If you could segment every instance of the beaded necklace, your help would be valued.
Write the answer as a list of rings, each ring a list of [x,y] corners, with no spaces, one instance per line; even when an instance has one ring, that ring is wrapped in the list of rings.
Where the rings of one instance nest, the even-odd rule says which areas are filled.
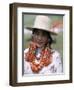
[[[30,43],[29,50],[26,54],[26,59],[29,63],[30,61],[31,68],[34,73],[39,73],[40,70],[44,67],[48,66],[52,61],[51,56],[52,58],[51,50],[51,48],[50,50],[48,46],[47,46],[41,50],[40,57],[36,57],[36,51],[38,47],[37,44],[33,43]],[[35,62],[38,60],[40,62]]]

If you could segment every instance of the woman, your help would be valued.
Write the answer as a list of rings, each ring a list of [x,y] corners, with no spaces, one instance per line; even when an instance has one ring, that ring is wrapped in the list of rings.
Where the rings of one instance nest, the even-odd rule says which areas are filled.
[[[29,48],[25,49],[24,54],[24,74],[55,74],[62,73],[62,64],[60,56],[60,54],[56,51],[51,48],[51,46],[53,42],[51,35],[52,34],[56,34],[54,35],[58,34],[51,29],[49,29],[49,25],[50,19],[46,16],[38,15],[35,20],[34,27],[28,27],[28,29],[32,30],[33,34],[32,32],[32,39],[29,45]]]

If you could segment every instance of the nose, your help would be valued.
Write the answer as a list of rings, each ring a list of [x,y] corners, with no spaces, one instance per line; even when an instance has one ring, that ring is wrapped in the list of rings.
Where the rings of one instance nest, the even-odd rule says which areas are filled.
[[[38,35],[38,40],[42,40],[42,39],[41,35]]]

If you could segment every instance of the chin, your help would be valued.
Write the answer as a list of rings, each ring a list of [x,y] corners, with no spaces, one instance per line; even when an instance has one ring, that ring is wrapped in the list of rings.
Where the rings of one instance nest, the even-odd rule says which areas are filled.
[[[44,46],[44,45],[40,45],[39,48],[45,47]]]

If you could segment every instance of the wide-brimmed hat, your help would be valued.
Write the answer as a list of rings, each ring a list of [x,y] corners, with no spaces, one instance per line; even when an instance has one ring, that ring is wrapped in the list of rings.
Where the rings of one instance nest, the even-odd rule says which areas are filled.
[[[51,18],[47,16],[41,15],[37,15],[35,20],[34,23],[33,27],[25,27],[30,30],[38,29],[46,31],[52,34],[57,35],[57,34],[55,30],[51,28],[50,24],[51,22]]]

